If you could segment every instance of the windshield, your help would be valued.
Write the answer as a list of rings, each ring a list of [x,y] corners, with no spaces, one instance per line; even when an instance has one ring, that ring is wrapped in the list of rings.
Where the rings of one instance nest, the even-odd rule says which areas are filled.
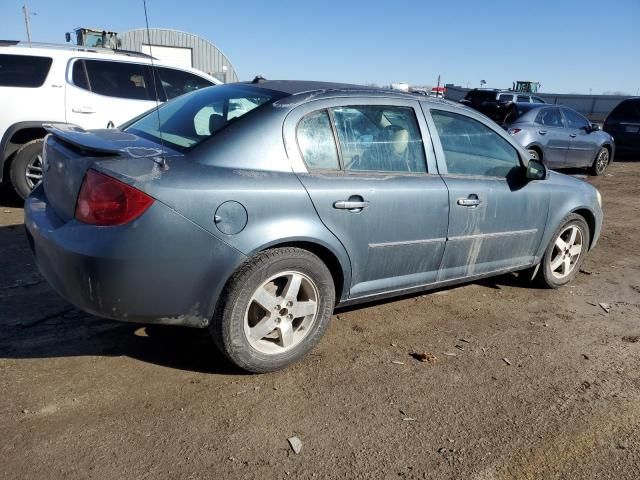
[[[191,149],[241,117],[264,104],[272,103],[286,95],[283,93],[265,89],[236,84],[210,87],[187,94],[163,105],[159,109],[160,122],[156,109],[149,111],[146,115],[127,126],[126,131],[157,142],[161,140],[170,147],[182,151]]]

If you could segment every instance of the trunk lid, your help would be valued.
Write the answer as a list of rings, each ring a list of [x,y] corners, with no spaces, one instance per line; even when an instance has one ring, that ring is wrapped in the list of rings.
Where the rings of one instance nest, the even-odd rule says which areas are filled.
[[[65,223],[74,217],[77,197],[86,172],[91,167],[106,161],[124,161],[143,158],[145,162],[161,162],[162,150],[158,144],[129,133],[114,129],[86,131],[74,126],[63,124],[45,126],[49,134],[46,138],[44,149],[44,160],[43,187],[50,205]]]

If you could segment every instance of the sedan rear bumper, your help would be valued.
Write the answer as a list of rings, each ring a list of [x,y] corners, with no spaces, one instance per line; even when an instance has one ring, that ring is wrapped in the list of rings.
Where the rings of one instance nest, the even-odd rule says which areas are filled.
[[[110,319],[136,322],[174,324],[196,327],[206,327],[213,314],[217,300],[227,280],[245,257],[239,252],[161,203],[156,201],[142,216],[129,224],[115,227],[97,227],[72,220],[64,223],[48,203],[43,189],[39,186],[25,202],[25,219],[29,240],[41,273],[54,289],[68,301],[86,312]]]

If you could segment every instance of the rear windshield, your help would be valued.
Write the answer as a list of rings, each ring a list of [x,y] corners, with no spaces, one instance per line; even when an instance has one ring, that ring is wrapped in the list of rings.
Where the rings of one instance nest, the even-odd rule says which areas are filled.
[[[52,62],[52,58],[26,55],[16,55],[0,54],[0,86],[35,88],[42,86],[47,76]]]
[[[124,130],[157,142],[162,141],[169,146],[181,151],[189,150],[215,134],[230,124],[245,116],[262,105],[269,104],[283,97],[285,93],[236,84],[210,87],[187,94],[163,105],[158,110],[154,109],[127,126]]]
[[[612,112],[609,117],[609,120],[622,121],[636,122],[640,122],[640,99],[638,100],[629,100],[621,102]]]

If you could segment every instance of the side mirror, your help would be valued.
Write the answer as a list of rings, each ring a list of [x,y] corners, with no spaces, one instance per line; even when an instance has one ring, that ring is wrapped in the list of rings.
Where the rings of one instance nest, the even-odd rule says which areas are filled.
[[[538,160],[530,159],[527,167],[525,177],[529,180],[542,180],[546,179],[547,175],[547,170],[545,166]]]
[[[590,126],[590,131],[592,132],[601,130],[601,128],[598,124],[592,123]]]

